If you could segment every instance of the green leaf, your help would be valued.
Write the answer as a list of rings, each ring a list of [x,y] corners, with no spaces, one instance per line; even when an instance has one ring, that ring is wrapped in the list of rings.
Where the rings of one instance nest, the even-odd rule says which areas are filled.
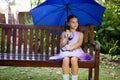
[[[116,30],[115,29],[111,27],[107,27],[107,28],[104,29],[110,31]]]
[[[119,26],[115,28],[118,29],[116,30],[120,31],[120,26]]]
[[[98,35],[99,34],[103,32],[105,30],[103,28],[97,31]]]

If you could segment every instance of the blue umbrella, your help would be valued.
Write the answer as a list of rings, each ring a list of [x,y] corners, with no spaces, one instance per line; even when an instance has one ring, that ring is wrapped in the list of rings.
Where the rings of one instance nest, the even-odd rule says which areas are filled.
[[[34,24],[35,25],[42,25],[57,26],[65,26],[65,22],[67,17],[68,16],[72,14],[76,15],[78,17],[79,25],[84,26],[90,24],[94,24],[96,26],[100,25],[102,21],[102,17],[105,10],[106,9],[93,0],[46,0],[45,2],[41,4],[30,10],[30,12],[32,16]]]

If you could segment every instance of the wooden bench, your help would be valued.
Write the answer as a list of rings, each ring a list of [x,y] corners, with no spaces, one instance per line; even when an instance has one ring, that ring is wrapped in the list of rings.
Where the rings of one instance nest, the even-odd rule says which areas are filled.
[[[16,66],[35,67],[61,67],[62,63],[62,61],[51,61],[50,62],[49,57],[57,54],[58,53],[59,53],[60,48],[59,44],[60,40],[60,35],[63,29],[63,27],[42,26],[26,25],[16,25],[4,24],[0,24],[0,66]],[[84,34],[84,40],[82,48],[86,52],[90,51],[89,52],[94,58],[94,60],[90,61],[79,61],[79,68],[88,68],[89,71],[88,76],[89,74],[88,79],[91,80],[99,80],[99,54],[100,50],[99,46],[95,46],[94,41],[94,26],[92,25],[88,26],[84,26],[79,28]],[[92,78],[92,73],[94,73],[94,78]],[[94,68],[94,72],[93,70]]]

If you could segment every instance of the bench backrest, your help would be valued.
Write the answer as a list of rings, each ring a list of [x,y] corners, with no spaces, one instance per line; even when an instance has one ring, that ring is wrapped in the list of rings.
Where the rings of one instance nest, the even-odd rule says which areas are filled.
[[[50,56],[59,53],[60,47],[59,45],[61,32],[63,31],[63,27],[58,27],[46,26],[42,26],[26,25],[14,25],[4,24],[0,24],[0,53],[10,53],[17,54],[15,53],[22,54],[20,53],[28,54],[26,53],[33,54],[42,54],[46,55],[46,54]],[[88,47],[91,55],[92,55],[93,51],[92,42],[93,44],[94,36],[94,26],[92,25],[88,26],[90,27],[86,27],[84,26],[79,28],[84,34],[84,40],[83,45],[82,47],[85,52],[88,52]]]

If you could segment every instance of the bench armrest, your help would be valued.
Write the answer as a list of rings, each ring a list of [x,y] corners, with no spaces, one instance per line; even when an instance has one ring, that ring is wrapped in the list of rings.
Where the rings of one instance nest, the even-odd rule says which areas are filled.
[[[99,67],[100,59],[100,45],[98,44],[96,44],[95,49],[95,66],[98,67]]]
[[[89,44],[92,44],[90,45],[94,47],[95,51],[95,61],[98,60],[99,60],[100,52],[100,45],[94,42]]]
[[[97,57],[101,56],[99,55],[100,51],[100,46],[101,45],[97,44],[95,46],[95,54],[96,52],[95,57],[99,58]]]

